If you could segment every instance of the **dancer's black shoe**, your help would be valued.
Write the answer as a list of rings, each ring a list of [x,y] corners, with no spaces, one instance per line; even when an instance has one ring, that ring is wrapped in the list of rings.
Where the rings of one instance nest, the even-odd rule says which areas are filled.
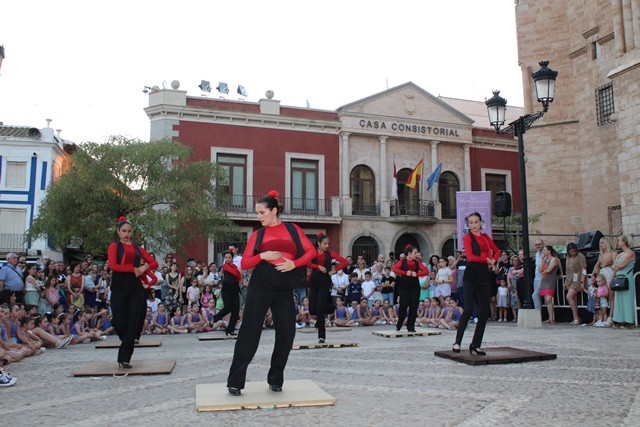
[[[485,356],[486,354],[487,353],[483,351],[478,348],[473,346],[474,345],[470,345],[469,350],[471,355],[475,354],[481,356]]]

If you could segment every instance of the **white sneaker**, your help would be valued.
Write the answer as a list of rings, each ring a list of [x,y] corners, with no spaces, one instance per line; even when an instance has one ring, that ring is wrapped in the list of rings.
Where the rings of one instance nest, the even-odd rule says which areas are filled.
[[[501,317],[499,320],[498,318],[498,322],[502,322],[502,321]]]
[[[474,323],[478,324],[476,323],[478,323],[478,319],[476,316],[474,319]]]
[[[596,327],[602,327],[603,323],[603,322],[599,320],[600,321],[598,321],[593,325]]]
[[[7,374],[2,373],[4,374],[0,374],[0,387],[6,387],[14,385],[17,381],[17,379],[11,377]]]

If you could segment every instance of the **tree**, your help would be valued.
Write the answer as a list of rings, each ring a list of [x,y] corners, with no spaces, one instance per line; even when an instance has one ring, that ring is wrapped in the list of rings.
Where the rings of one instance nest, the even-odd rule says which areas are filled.
[[[521,242],[522,236],[522,214],[519,212],[514,212],[512,216],[503,218],[504,217],[492,216],[493,230],[495,231],[500,231],[504,232],[504,240],[508,248],[514,251],[518,251],[522,246]],[[529,233],[539,233],[540,231],[532,228],[537,224],[545,213],[544,211],[533,215],[529,215]]]
[[[84,250],[91,253],[106,253],[109,243],[114,242],[117,218],[124,214],[134,225],[134,238],[150,250],[161,252],[173,251],[184,254],[185,244],[203,237],[228,240],[237,240],[234,224],[216,206],[216,202],[228,197],[217,183],[225,182],[226,178],[219,166],[207,161],[192,161],[190,148],[170,139],[149,142],[117,136],[102,144],[88,142],[81,144],[74,155],[72,167],[47,189],[47,194],[28,233],[31,239],[46,237],[57,247],[65,249],[72,239],[82,238]]]

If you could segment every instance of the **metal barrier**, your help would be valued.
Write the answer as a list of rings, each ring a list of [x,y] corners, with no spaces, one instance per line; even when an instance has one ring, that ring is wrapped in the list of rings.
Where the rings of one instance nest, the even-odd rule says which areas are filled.
[[[566,292],[564,288],[564,285],[566,278],[565,274],[559,278],[554,299],[554,309],[563,308],[571,308],[566,298]],[[578,308],[586,308],[588,300],[588,292],[580,292],[578,295]],[[636,320],[635,324],[638,325],[638,312],[640,309],[640,304],[638,304],[638,288],[636,285]],[[633,277],[634,279],[630,286],[635,286],[637,276],[640,276],[640,271],[635,273]],[[587,288],[592,279],[592,274],[587,274]],[[547,307],[543,297],[542,300],[542,306]],[[613,315],[611,312],[609,316]]]

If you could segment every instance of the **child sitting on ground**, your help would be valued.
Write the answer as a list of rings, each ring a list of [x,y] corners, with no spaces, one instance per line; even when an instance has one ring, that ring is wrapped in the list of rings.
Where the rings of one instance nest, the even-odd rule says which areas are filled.
[[[158,304],[158,308],[156,314],[153,316],[151,328],[154,334],[160,334],[164,335],[168,332],[169,318],[169,314],[166,310],[166,305],[162,302]]]
[[[366,326],[373,326],[374,322],[372,318],[371,310],[368,305],[368,300],[366,297],[362,297],[358,306],[357,306],[355,311],[356,315],[356,321],[359,325]]]
[[[344,297],[338,296],[336,300],[336,308],[334,311],[334,323],[336,327],[349,327],[354,326],[355,323],[350,314],[348,309],[344,305]]]
[[[439,298],[434,296],[431,300],[431,311],[430,316],[428,322],[428,327],[438,327],[440,323],[439,322],[443,315],[443,311],[441,307]]]
[[[446,318],[440,318],[440,324],[446,329],[451,329],[449,330],[457,329],[463,310],[461,307],[458,307],[458,302],[456,298],[451,298],[448,300],[449,306],[449,310],[447,314]]]
[[[143,325],[142,332],[143,334],[147,334],[148,335],[152,333],[152,327],[153,317],[152,310],[151,306],[146,308],[146,313]]]
[[[193,303],[191,306],[191,310],[187,317],[187,330],[192,333],[205,332],[209,332],[210,328],[207,326],[207,322],[202,317],[199,312],[199,308],[197,303]],[[197,285],[197,278],[196,283]]]
[[[309,298],[305,296],[302,301],[302,305],[299,306],[298,317],[299,321],[307,326],[315,325],[315,319],[310,315],[309,310]]]
[[[389,299],[385,299],[383,303],[382,310],[385,319],[389,325],[395,325],[397,321],[397,318],[394,307],[390,305],[390,301]]]
[[[112,320],[107,309],[100,309],[99,316],[96,327],[101,331],[103,336],[112,335],[115,329],[112,325]]]
[[[170,325],[169,323],[168,329],[171,333],[175,334],[184,333],[188,333],[187,327],[185,325],[185,316],[182,315],[182,311],[180,306],[177,306],[174,311],[173,315],[170,320]]]

